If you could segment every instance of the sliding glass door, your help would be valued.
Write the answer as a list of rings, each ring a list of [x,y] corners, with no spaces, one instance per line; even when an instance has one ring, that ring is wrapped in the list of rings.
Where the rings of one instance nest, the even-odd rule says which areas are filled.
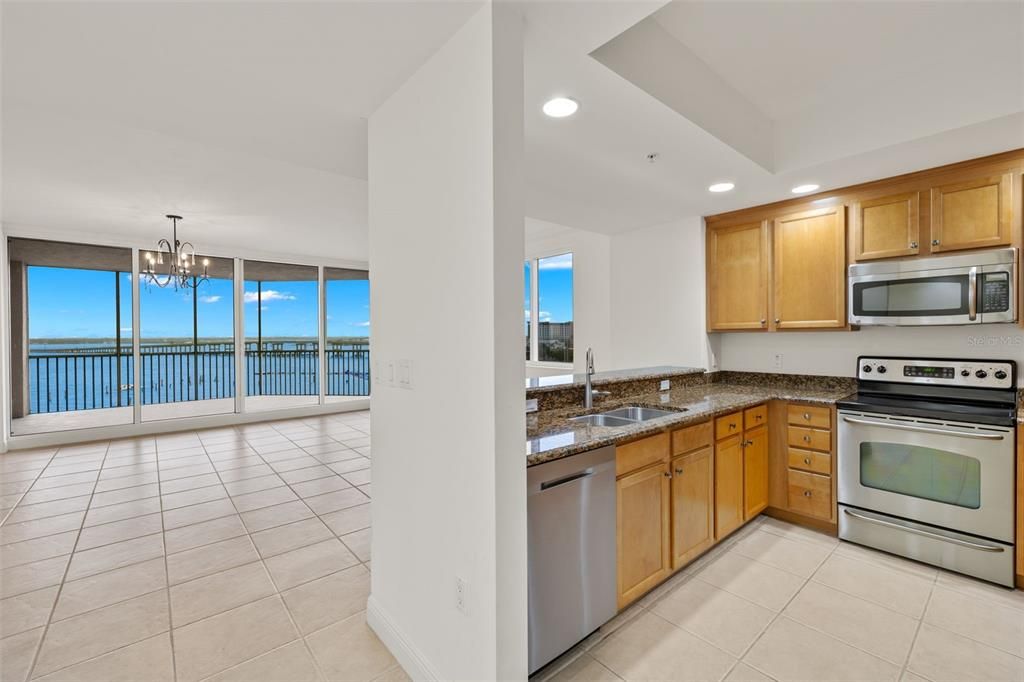
[[[244,292],[246,397],[245,405],[247,412],[319,404],[319,276],[317,267],[247,260],[243,265],[245,281]]]
[[[235,392],[233,259],[198,257],[205,264],[207,279],[195,276],[190,279],[188,287],[175,288],[173,283],[162,288],[143,273],[140,283],[140,352],[141,368],[139,380],[143,421],[189,416],[230,413],[235,410]]]
[[[358,397],[368,396],[370,391],[370,356],[369,345],[370,323],[368,271],[363,270],[324,268],[326,343],[326,376],[325,395],[328,402],[336,402]]]
[[[12,377],[12,434],[20,435],[133,423],[134,390],[132,352],[132,251],[127,249],[13,238],[8,241],[10,274]]]

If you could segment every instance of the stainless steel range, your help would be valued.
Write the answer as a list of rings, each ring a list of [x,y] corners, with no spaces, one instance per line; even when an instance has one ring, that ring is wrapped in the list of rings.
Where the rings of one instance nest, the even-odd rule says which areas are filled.
[[[1016,364],[1012,361],[925,359],[871,356],[858,359],[858,393],[839,402],[838,480],[839,530],[840,538],[1013,587],[1016,388]]]

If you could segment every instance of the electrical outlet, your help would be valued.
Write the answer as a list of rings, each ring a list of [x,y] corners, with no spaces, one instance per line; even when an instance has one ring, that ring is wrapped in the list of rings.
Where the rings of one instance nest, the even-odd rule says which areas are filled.
[[[670,390],[671,384],[670,380],[662,380],[660,383],[660,391],[666,391]]]
[[[467,604],[467,586],[465,580],[460,577],[456,576],[456,608],[463,613],[468,613]]]
[[[538,400],[536,399],[527,399],[526,402],[526,413],[533,413],[539,411]]]
[[[776,353],[774,356],[773,366],[775,370],[782,370],[784,365],[784,357],[782,353]]]

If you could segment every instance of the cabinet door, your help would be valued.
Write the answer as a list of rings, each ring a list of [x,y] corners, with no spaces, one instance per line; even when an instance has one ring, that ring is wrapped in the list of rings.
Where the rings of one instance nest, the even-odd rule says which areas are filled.
[[[708,446],[690,454],[675,458],[672,462],[672,518],[673,540],[672,545],[673,569],[678,569],[700,554],[714,543],[714,459],[712,447]]]
[[[774,235],[774,291],[775,329],[789,329],[835,328],[846,326],[846,308],[845,207],[840,206],[783,216],[775,220]]]
[[[658,464],[620,478],[617,482],[617,506],[618,604],[621,608],[635,600],[664,579],[670,571],[670,476],[668,464]]]
[[[1011,244],[1011,174],[1002,174],[939,186],[931,188],[931,251],[938,252],[1004,245]]]
[[[757,515],[767,507],[768,501],[768,432],[767,427],[760,427],[745,433],[744,462],[744,520],[749,520]]]
[[[769,288],[768,283],[768,224],[764,222],[729,227],[709,228],[707,232],[707,263],[708,327],[713,331],[768,329]]]
[[[915,191],[862,201],[855,206],[853,213],[853,258],[858,261],[914,255],[919,254],[919,209],[920,193]]]
[[[744,522],[743,469],[743,435],[739,434],[716,443],[714,460],[715,478],[715,538],[721,539],[740,526]]]

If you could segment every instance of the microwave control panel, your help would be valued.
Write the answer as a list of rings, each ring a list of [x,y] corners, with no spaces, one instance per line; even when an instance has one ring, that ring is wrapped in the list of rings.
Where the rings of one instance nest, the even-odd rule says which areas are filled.
[[[1010,288],[1009,273],[1005,272],[980,274],[980,281],[979,311],[984,313],[1004,312],[1010,310]]]
[[[857,376],[861,380],[886,382],[1001,389],[1013,388],[1015,377],[1015,363],[1011,361],[985,360],[953,360],[874,357],[862,357],[859,361]]]

